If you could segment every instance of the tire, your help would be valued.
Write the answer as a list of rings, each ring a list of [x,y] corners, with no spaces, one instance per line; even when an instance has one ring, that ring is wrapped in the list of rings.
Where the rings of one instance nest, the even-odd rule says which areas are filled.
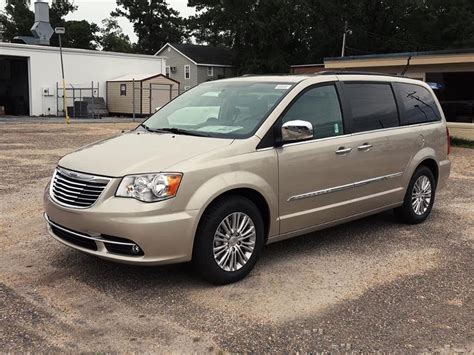
[[[421,166],[416,170],[411,179],[406,192],[403,205],[395,209],[395,213],[401,221],[410,224],[416,224],[421,223],[426,220],[430,213],[434,204],[436,189],[436,182],[432,172],[427,166]],[[429,197],[429,202],[423,197]]]
[[[217,201],[210,206],[201,219],[195,238],[193,254],[193,262],[202,278],[212,283],[221,285],[236,282],[245,277],[253,268],[256,263],[264,244],[264,225],[262,216],[256,205],[247,198],[240,196],[229,196]],[[244,225],[240,234],[235,231],[239,228],[228,228],[234,225]],[[227,253],[228,260],[224,258]]]

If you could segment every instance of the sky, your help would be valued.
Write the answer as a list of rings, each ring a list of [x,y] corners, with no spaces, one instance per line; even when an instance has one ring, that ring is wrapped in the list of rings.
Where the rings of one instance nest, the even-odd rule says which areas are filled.
[[[85,20],[101,25],[102,19],[109,17],[111,12],[116,8],[116,0],[74,0],[74,4],[78,6],[78,10],[73,13],[68,15],[65,19],[72,20]],[[176,10],[180,12],[181,16],[187,17],[195,13],[194,8],[187,7],[187,0],[168,0],[169,5]],[[126,18],[119,18],[118,21],[123,30],[130,38],[135,43],[137,39],[133,31],[133,26]],[[0,0],[0,11],[4,9],[7,0]],[[31,8],[33,9],[34,0],[31,0],[32,5]],[[52,0],[47,0],[50,4]]]

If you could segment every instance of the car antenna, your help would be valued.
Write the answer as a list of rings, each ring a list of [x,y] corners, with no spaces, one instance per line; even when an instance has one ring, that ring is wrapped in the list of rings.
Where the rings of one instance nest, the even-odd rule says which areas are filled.
[[[410,64],[410,62],[412,58],[412,56],[410,55],[407,60],[406,66],[404,68],[400,75],[403,76],[405,76],[406,71],[407,71]]]

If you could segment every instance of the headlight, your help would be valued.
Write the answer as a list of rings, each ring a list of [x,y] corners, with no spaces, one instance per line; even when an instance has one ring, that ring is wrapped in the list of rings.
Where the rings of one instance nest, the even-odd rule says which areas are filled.
[[[175,196],[179,187],[183,175],[179,173],[158,173],[154,174],[130,175],[123,178],[116,192],[116,196],[134,198],[146,202],[155,202],[171,198]]]

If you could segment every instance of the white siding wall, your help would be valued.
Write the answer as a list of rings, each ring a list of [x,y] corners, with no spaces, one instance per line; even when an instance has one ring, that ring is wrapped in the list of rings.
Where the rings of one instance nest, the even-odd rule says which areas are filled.
[[[72,49],[63,49],[66,84],[86,85],[91,87],[91,82],[99,83],[99,95],[106,98],[106,81],[131,73],[165,73],[166,60],[161,57],[142,55],[136,55],[108,52],[102,52]],[[56,82],[61,83],[61,74],[59,48],[34,46],[6,43],[0,43],[0,55],[25,57],[29,58],[30,115],[37,115],[47,114],[49,109],[52,114],[56,114]],[[45,87],[52,87],[54,96],[42,96],[42,90]],[[62,103],[59,108],[62,109]]]

